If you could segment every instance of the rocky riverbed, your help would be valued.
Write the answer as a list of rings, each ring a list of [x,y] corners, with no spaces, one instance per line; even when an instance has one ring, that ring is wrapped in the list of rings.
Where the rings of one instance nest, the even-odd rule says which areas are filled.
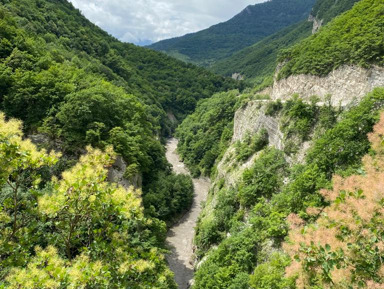
[[[199,178],[193,179],[194,188],[195,192],[193,204],[189,212],[184,215],[179,222],[170,229],[167,236],[167,244],[171,249],[171,253],[167,257],[171,270],[175,273],[175,279],[180,289],[187,289],[193,278],[193,245],[194,229],[196,225],[198,217],[201,211],[201,203],[206,200],[209,188],[210,188],[210,179],[201,177]],[[172,137],[167,143],[166,150],[167,148],[166,156],[169,162],[172,164],[174,172],[178,174],[189,174],[187,169],[180,159],[176,152],[178,140]]]

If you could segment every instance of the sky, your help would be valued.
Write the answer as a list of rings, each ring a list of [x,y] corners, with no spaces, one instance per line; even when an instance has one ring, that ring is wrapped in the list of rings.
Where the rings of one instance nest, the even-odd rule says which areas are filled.
[[[85,17],[120,40],[125,42],[129,42],[141,45],[186,34],[204,29],[216,24],[227,20],[243,10],[248,5],[264,2],[266,0],[70,0],[76,8],[80,10]]]

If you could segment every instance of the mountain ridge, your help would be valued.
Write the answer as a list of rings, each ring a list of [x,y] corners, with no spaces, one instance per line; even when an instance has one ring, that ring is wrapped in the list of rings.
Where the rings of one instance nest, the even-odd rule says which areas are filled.
[[[241,12],[229,20],[212,26],[211,27],[195,33],[191,33],[184,36],[158,42],[147,47],[157,50],[164,51],[181,59],[199,64],[203,66],[207,66],[221,58],[228,56],[244,47],[248,46],[277,31],[284,27],[301,20],[308,15],[315,0],[272,0],[260,4],[250,5]]]
[[[295,24],[278,32],[255,44],[235,53],[231,56],[215,63],[210,69],[215,72],[222,75],[231,76],[234,72],[242,75],[245,80],[257,84],[262,83],[266,77],[270,77],[270,82],[278,62],[279,51],[290,47],[314,33],[323,25],[327,23],[336,16],[352,8],[352,7],[357,0],[336,1],[332,0],[329,1],[317,1],[314,6],[308,18],[300,23]]]

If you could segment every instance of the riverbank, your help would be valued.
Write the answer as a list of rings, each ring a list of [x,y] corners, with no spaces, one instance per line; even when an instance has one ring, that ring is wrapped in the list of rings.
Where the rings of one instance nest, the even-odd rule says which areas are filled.
[[[195,192],[192,206],[189,212],[182,217],[180,221],[169,230],[167,236],[167,245],[171,248],[171,253],[166,256],[168,262],[171,269],[175,275],[175,279],[180,289],[187,289],[193,277],[194,270],[193,265],[193,247],[194,229],[197,223],[197,220],[201,212],[201,203],[206,200],[209,189],[211,184],[209,179],[201,177],[193,179],[194,189]],[[176,153],[178,140],[173,138],[168,141],[166,147],[166,155],[168,162],[173,166],[173,171],[177,174],[189,174],[189,172]]]

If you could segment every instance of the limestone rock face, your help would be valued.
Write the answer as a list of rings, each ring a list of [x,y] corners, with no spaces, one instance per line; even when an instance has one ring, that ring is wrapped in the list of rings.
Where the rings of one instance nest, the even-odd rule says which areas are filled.
[[[233,73],[232,75],[232,79],[239,80],[244,80],[244,76],[239,73]]]
[[[265,107],[264,105],[265,101],[250,101],[247,106],[240,109],[235,113],[234,124],[234,132],[232,142],[240,141],[243,140],[248,133],[253,134],[258,132],[264,128],[268,131],[269,139],[269,144],[277,148],[278,149],[283,150],[283,135],[279,128],[279,120],[275,118],[265,115]]]
[[[269,138],[269,145],[281,150],[285,149],[283,144],[284,136],[279,127],[280,119],[268,116],[265,113],[265,105],[269,101],[257,100],[247,102],[247,105],[236,111],[234,121],[234,132],[231,145],[230,146],[217,166],[217,179],[224,178],[227,185],[233,186],[241,179],[244,170],[251,168],[255,160],[258,158],[259,154],[257,153],[252,156],[246,161],[243,163],[236,162],[236,152],[235,143],[238,141],[243,141],[248,134],[252,135],[257,134],[260,130],[264,128],[267,130]]]
[[[125,170],[126,172],[127,165],[121,156],[117,156],[116,160],[112,167],[109,169],[108,176],[108,180],[109,182],[113,182],[123,186],[123,187],[128,188],[132,186],[136,188],[141,188],[142,186],[142,179],[141,175],[138,174],[132,177],[129,180],[124,177]]]
[[[324,101],[328,95],[331,95],[331,102],[333,106],[346,106],[358,102],[368,93],[372,91],[375,87],[384,86],[384,67],[373,66],[369,69],[356,66],[342,66],[324,77],[309,75],[294,75],[282,80],[276,81],[273,86],[271,97],[274,100],[280,99],[284,101],[291,98],[293,94],[299,94],[300,97],[308,101],[314,94]]]
[[[322,27],[323,23],[323,19],[317,19],[319,18],[312,16],[314,15],[310,15],[308,19],[309,22],[313,22],[313,25],[312,34],[314,34]]]

